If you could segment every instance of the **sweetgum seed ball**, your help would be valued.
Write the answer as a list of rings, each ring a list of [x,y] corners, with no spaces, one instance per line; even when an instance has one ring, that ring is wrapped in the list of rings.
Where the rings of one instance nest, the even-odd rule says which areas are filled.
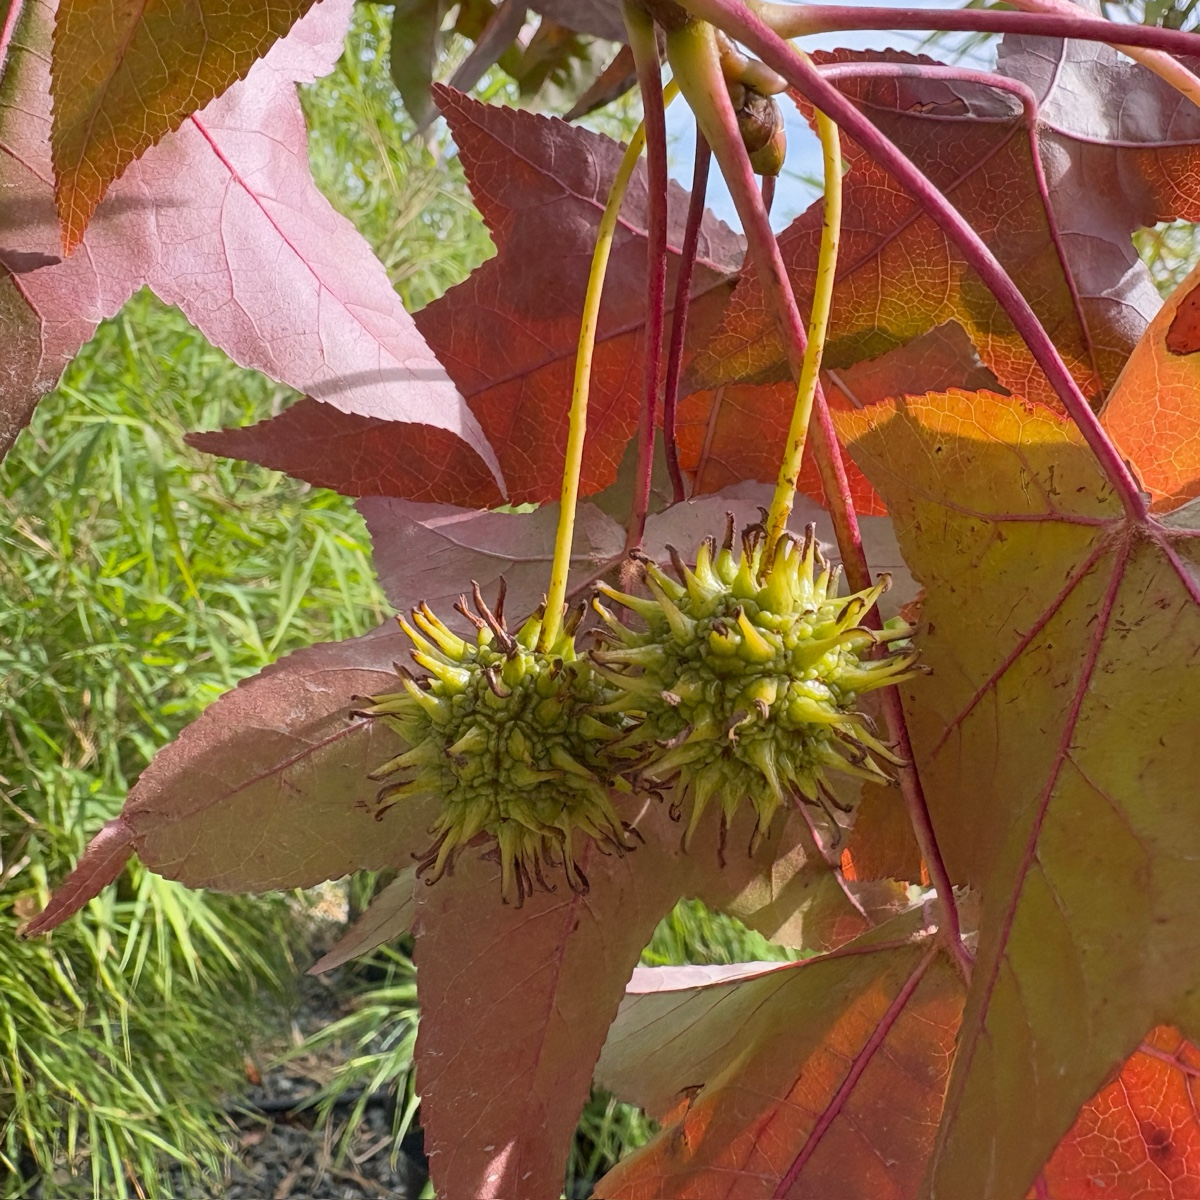
[[[420,680],[404,671],[399,692],[374,698],[364,713],[385,721],[410,747],[373,773],[372,778],[389,781],[378,793],[382,805],[426,796],[438,796],[442,809],[430,832],[434,842],[420,859],[418,871],[434,883],[452,864],[461,847],[475,840],[491,840],[501,865],[501,895],[522,900],[538,885],[551,890],[545,869],[561,869],[573,891],[586,892],[588,882],[575,857],[582,839],[591,838],[620,853],[633,847],[608,795],[611,783],[603,752],[622,722],[617,713],[596,714],[614,695],[587,659],[577,654],[573,632],[564,630],[550,647],[541,650],[542,614],[536,614],[513,636],[475,593],[482,616],[474,642],[457,636],[423,604],[399,622],[413,644],[412,658],[428,675]]]
[[[802,545],[786,535],[768,555],[760,526],[746,533],[740,556],[734,556],[732,523],[721,551],[712,538],[700,546],[692,569],[672,550],[678,582],[647,561],[645,569],[650,598],[624,594],[602,584],[598,590],[642,619],[640,630],[628,627],[597,599],[593,605],[607,624],[611,647],[592,652],[599,672],[620,693],[606,708],[633,720],[635,727],[611,747],[636,782],[653,786],[675,785],[677,804],[691,803],[685,846],[710,804],[719,805],[726,826],[747,798],[757,813],[756,842],[782,805],[802,801],[823,805],[829,794],[823,776],[831,770],[877,782],[891,782],[880,762],[898,761],[873,735],[869,718],[854,707],[862,694],[910,676],[916,655],[898,652],[875,658],[876,647],[911,636],[908,626],[881,633],[860,624],[887,584],[844,597],[838,595],[838,574],[821,558],[811,527]]]

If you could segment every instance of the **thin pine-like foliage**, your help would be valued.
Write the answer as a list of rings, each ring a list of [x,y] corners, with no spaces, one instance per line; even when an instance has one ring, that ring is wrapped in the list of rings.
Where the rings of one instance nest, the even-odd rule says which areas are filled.
[[[0,1196],[22,1196],[39,1176],[45,1194],[156,1195],[168,1163],[214,1179],[224,1154],[222,1096],[238,1085],[242,1046],[269,1017],[296,971],[290,952],[295,917],[284,898],[253,900],[198,894],[133,867],[76,921],[47,940],[20,942],[17,934],[101,823],[118,811],[129,786],[158,747],[241,677],[313,638],[363,633],[386,615],[371,574],[365,530],[349,502],[271,472],[194,453],[181,441],[184,428],[262,418],[285,402],[283,390],[231,364],[177,315],[143,295],[97,333],[0,469],[0,869]]]

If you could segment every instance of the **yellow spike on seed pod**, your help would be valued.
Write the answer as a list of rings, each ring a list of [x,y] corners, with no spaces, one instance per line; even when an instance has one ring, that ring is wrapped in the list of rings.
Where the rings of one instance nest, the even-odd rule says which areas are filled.
[[[413,622],[432,640],[437,644],[442,651],[454,659],[461,659],[468,645],[433,614],[426,602],[422,601],[418,609],[413,611]]]
[[[557,869],[575,891],[586,888],[586,876],[573,859],[591,839],[603,842],[606,852],[634,848],[609,798],[610,786],[629,791],[606,758],[606,746],[629,730],[628,718],[607,706],[619,693],[588,658],[577,655],[572,634],[561,630],[551,645],[539,650],[542,614],[532,616],[514,637],[477,596],[482,625],[472,644],[451,631],[424,605],[399,623],[413,643],[413,660],[430,674],[421,683],[402,673],[396,693],[375,698],[363,712],[393,728],[409,746],[370,775],[385,782],[381,802],[401,803],[419,796],[438,795],[443,805],[431,829],[432,844],[420,858],[419,871],[431,883],[442,875],[467,843],[483,835],[491,840],[500,861],[502,894],[522,902],[534,886],[552,886],[547,879]]]
[[[719,551],[711,538],[698,548],[692,570],[672,555],[681,583],[663,587],[659,567],[646,567],[653,601],[599,589],[641,617],[644,629],[627,628],[596,605],[620,645],[592,652],[600,674],[620,690],[604,709],[623,712],[635,726],[609,747],[635,786],[674,787],[681,800],[691,804],[685,842],[717,801],[726,822],[747,798],[757,813],[756,837],[762,836],[781,804],[820,801],[818,782],[827,770],[875,781],[888,779],[879,763],[898,761],[871,733],[871,720],[856,709],[859,695],[915,674],[913,652],[886,652],[886,647],[912,635],[907,625],[879,633],[858,624],[886,588],[886,581],[853,596],[837,596],[839,574],[822,557],[811,527],[802,543],[782,538],[766,562],[765,537],[757,526],[748,530],[735,559],[731,525]]]
[[[747,617],[744,610],[739,607],[736,611],[736,619],[743,636],[742,656],[750,661],[765,664],[773,661],[777,653],[776,647],[764,637]]]

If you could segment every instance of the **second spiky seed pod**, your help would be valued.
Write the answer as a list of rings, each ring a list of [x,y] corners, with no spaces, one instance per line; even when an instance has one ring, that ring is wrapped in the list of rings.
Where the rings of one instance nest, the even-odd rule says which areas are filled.
[[[594,605],[608,626],[614,646],[592,652],[598,669],[621,694],[610,706],[638,723],[616,746],[634,777],[646,783],[676,786],[677,803],[691,802],[685,845],[708,807],[716,803],[726,824],[747,798],[757,813],[755,840],[763,834],[781,805],[798,800],[825,804],[824,772],[830,769],[882,783],[889,778],[879,763],[898,761],[873,735],[871,719],[855,709],[860,695],[909,676],[916,656],[909,651],[874,658],[875,647],[910,636],[907,626],[881,633],[861,625],[887,583],[843,598],[837,595],[838,575],[821,557],[811,526],[802,544],[785,535],[768,556],[760,526],[745,534],[740,556],[733,554],[733,520],[720,550],[712,538],[700,546],[692,569],[672,550],[678,582],[649,561],[644,567],[651,598],[628,595],[601,584],[599,591],[642,618],[644,630],[624,626],[598,599]]]

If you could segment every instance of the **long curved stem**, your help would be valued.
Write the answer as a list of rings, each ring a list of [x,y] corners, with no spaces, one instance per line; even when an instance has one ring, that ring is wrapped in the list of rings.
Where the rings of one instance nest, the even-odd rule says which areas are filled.
[[[686,8],[704,21],[712,21],[756,53],[814,105],[825,112],[912,195],[953,242],[1003,308],[1084,437],[1130,518],[1141,521],[1148,514],[1148,503],[1130,469],[1109,438],[1031,306],[976,231],[919,168],[814,67],[739,0],[686,0]],[[1037,14],[1014,14],[1031,18]]]
[[[757,20],[785,39],[813,34],[857,30],[922,30],[948,32],[1011,33],[1102,42],[1122,48],[1126,46],[1156,49],[1175,55],[1200,56],[1200,35],[1154,26],[1118,24],[1081,13],[999,11],[995,9],[939,9],[864,7],[812,4],[757,3],[752,6]],[[727,33],[741,41],[741,35],[734,29],[722,24]],[[699,15],[699,10],[687,2],[682,6]],[[765,61],[782,75],[787,75],[763,56]]]
[[[647,296],[645,325],[643,402],[640,416],[634,493],[625,549],[631,550],[641,546],[651,497],[659,383],[665,313],[668,172],[665,122],[659,54],[654,22],[644,9],[626,0],[622,10],[642,98],[646,139],[647,181]]]
[[[799,377],[807,339],[786,270],[741,139],[717,59],[712,26],[701,21],[667,32],[667,50],[676,80],[705,131],[734,199],[770,307],[774,311],[794,375]],[[962,940],[961,925],[952,885],[941,854],[911,750],[902,706],[895,688],[883,689],[883,700],[890,736],[908,765],[898,768],[900,787],[918,844],[939,900],[941,933],[965,977],[969,979],[972,957]],[[855,591],[871,586],[870,573],[836,435],[820,386],[815,393],[816,434],[814,449],[847,579]],[[879,620],[874,609],[869,617]]]
[[[599,223],[585,297],[577,352],[564,465],[560,510],[544,619],[538,647],[545,651],[557,640],[562,628],[587,421],[587,409],[594,351],[603,288],[617,219],[630,180],[645,143],[645,127],[641,124],[630,140],[610,189],[604,212]],[[678,93],[673,82],[663,92],[664,105]]]
[[[842,160],[838,127],[822,111],[815,110],[816,126],[822,149],[824,180],[823,222],[808,334],[787,441],[766,524],[767,538],[766,561],[770,561],[773,548],[786,528],[793,505],[811,418],[832,305],[842,218]]]
[[[776,316],[794,377],[798,380],[807,343],[805,330],[757,182],[746,154],[718,60],[712,27],[699,22],[668,32],[667,50],[674,74],[713,151],[728,186],[758,269],[767,302]],[[856,591],[870,586],[871,581],[847,479],[823,392],[817,385],[814,412],[817,433],[814,452],[848,580]]]
[[[677,276],[664,393],[663,433],[668,472],[672,482],[674,503],[681,503],[686,497],[683,476],[680,468],[676,440],[676,421],[679,384],[690,301],[690,289],[704,211],[711,160],[711,150],[697,122],[693,181]]]

